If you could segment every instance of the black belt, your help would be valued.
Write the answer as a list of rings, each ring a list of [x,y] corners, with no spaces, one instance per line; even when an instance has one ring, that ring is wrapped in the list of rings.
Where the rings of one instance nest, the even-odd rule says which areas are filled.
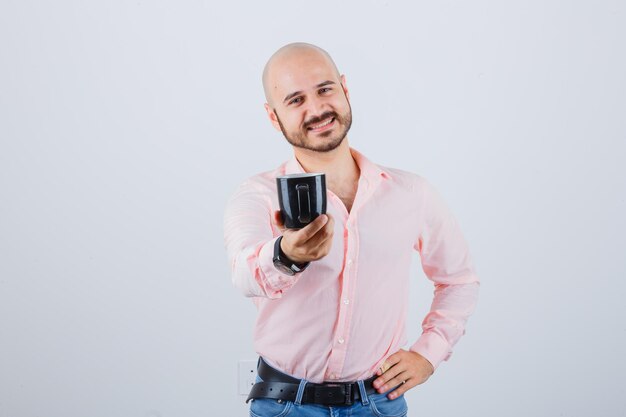
[[[256,398],[267,398],[288,401],[295,401],[301,380],[285,374],[271,367],[260,357],[257,370],[259,377],[264,381],[255,383],[251,390],[246,402]],[[361,393],[356,382],[343,383],[325,382],[320,384],[307,382],[305,386],[302,398],[302,403],[316,404],[330,406],[349,406],[361,400]],[[368,395],[376,393],[376,389],[373,386],[373,381],[378,377],[375,376],[363,381],[366,392]]]

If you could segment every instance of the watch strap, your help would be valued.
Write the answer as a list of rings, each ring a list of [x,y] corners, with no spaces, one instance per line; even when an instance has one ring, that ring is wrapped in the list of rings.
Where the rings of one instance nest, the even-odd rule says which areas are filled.
[[[295,274],[303,271],[309,266],[310,262],[300,263],[295,262],[288,258],[281,248],[281,243],[283,236],[280,236],[277,240],[275,244],[274,257],[274,262],[278,262],[288,268],[292,270]]]

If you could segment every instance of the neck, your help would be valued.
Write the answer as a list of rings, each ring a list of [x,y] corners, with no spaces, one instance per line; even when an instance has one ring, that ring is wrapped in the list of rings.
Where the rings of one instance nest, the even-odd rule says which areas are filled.
[[[326,180],[329,185],[336,184],[357,182],[360,174],[359,168],[352,156],[349,146],[347,136],[342,142],[340,146],[333,150],[328,152],[317,152],[299,148],[294,148],[294,152],[297,159],[306,172],[322,172],[326,174]]]

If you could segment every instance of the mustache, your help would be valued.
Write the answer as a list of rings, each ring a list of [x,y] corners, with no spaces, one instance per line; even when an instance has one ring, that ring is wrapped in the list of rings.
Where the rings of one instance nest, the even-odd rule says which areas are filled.
[[[315,125],[328,118],[333,117],[337,120],[339,118],[337,113],[333,111],[329,111],[325,112],[319,116],[315,116],[310,119],[304,123],[303,128],[308,129],[311,125]]]

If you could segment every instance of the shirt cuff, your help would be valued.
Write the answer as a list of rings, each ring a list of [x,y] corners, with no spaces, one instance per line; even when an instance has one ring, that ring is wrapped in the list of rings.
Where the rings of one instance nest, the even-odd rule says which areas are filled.
[[[428,360],[432,364],[434,369],[437,369],[442,362],[450,357],[451,353],[451,349],[447,341],[436,333],[432,332],[425,332],[420,337],[415,344],[410,347],[410,351],[418,353]]]
[[[265,289],[267,294],[278,298],[282,295],[282,290],[289,288],[295,283],[298,277],[296,276],[289,276],[281,273],[273,264],[274,250],[275,243],[278,238],[277,236],[262,246],[258,256],[260,269],[262,273],[259,278],[261,282],[258,283]]]

